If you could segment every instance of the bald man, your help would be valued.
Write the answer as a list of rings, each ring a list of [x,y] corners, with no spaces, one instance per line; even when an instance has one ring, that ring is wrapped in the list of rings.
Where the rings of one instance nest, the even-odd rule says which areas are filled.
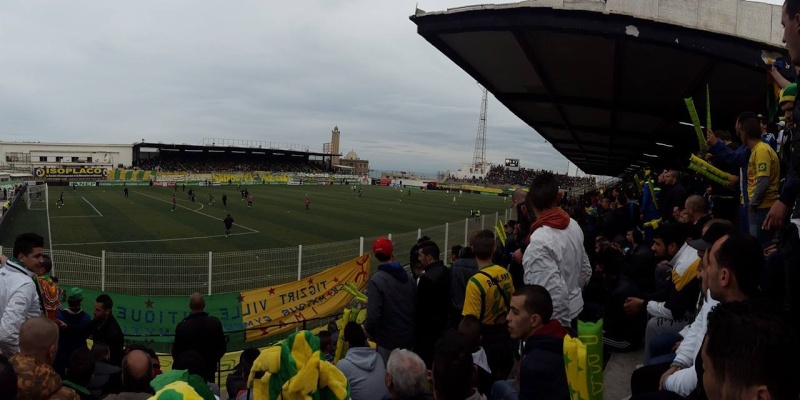
[[[712,219],[711,215],[708,212],[708,207],[704,198],[698,195],[692,195],[687,198],[684,205],[684,209],[689,219],[690,229],[690,239],[694,240],[702,238],[702,229],[706,223]]]
[[[53,397],[61,399],[76,400],[80,399],[75,391],[62,385],[62,380],[52,367],[53,361],[57,352],[59,332],[57,325],[51,320],[43,317],[35,317],[24,322],[21,327],[19,337],[19,353],[13,356],[10,361],[17,376],[18,393],[16,398],[33,399],[45,399]]]
[[[112,394],[105,397],[104,400],[145,400],[151,397],[154,392],[150,385],[153,375],[152,364],[150,356],[145,352],[141,350],[133,350],[122,359],[122,392],[118,394]]]
[[[208,382],[213,382],[218,362],[226,352],[226,341],[222,325],[219,319],[210,315],[204,311],[206,305],[202,295],[194,292],[190,298],[189,303],[191,314],[182,320],[177,326],[172,352],[173,358],[177,359],[183,352],[193,350],[197,352],[203,357],[204,365],[198,370],[203,371],[202,376]]]

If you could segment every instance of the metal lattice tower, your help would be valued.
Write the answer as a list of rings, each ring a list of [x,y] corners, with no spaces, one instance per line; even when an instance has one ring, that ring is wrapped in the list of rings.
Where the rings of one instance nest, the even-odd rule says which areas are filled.
[[[482,171],[486,163],[486,127],[487,105],[487,89],[482,86],[482,100],[478,127],[475,145],[473,161],[473,168],[476,168]]]

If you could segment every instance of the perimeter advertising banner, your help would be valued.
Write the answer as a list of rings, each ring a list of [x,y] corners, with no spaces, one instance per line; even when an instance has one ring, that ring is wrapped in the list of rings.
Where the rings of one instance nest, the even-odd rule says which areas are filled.
[[[370,264],[369,253],[299,281],[236,293],[205,296],[206,312],[220,319],[226,332],[257,328],[246,333],[245,339],[249,341],[291,331],[298,327],[294,323],[337,313],[354,298],[342,289],[347,283],[352,283],[361,290],[365,288],[369,278]],[[113,313],[126,336],[144,336],[155,342],[171,342],[173,338],[157,336],[174,334],[176,325],[189,315],[189,297],[158,297],[136,296],[108,293],[114,302]],[[91,316],[95,298],[103,292],[82,288],[84,297],[82,307]],[[70,287],[62,286],[65,291]]]
[[[33,175],[37,181],[75,180],[105,180],[109,173],[109,169],[104,167],[38,167],[33,169]]]

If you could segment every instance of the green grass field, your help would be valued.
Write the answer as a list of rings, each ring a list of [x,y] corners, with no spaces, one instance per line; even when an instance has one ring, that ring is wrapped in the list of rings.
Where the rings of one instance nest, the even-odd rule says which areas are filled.
[[[496,211],[502,217],[509,204],[503,197],[471,194],[458,197],[458,205],[451,205],[454,192],[411,190],[411,195],[401,196],[398,189],[365,185],[363,198],[358,198],[349,186],[252,186],[248,188],[254,196],[254,205],[249,209],[234,186],[188,187],[197,191],[196,202],[191,202],[187,193],[164,187],[129,187],[129,198],[124,197],[122,187],[78,187],[77,191],[64,187],[50,187],[50,227],[54,249],[67,250],[98,256],[101,251],[172,254],[263,249],[315,244],[383,235],[404,233],[466,219],[471,209],[479,209],[486,217],[486,226],[490,227]],[[47,214],[44,210],[19,210],[0,234],[0,246],[12,246],[15,235],[33,230],[48,239]],[[230,212],[235,221],[233,236],[226,238],[222,219]],[[306,195],[311,201],[311,212],[303,212]],[[171,211],[171,198],[175,193],[179,209]],[[55,203],[63,190],[65,204],[59,208]],[[221,198],[224,192],[228,197],[227,207],[223,207]],[[208,205],[209,192],[215,197],[215,203]]]

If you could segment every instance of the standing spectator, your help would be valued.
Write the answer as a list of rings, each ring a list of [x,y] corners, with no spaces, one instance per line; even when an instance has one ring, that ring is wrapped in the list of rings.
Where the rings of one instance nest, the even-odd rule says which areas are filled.
[[[468,281],[464,303],[463,316],[473,316],[477,318],[481,325],[482,342],[494,377],[500,379],[507,377],[513,365],[513,343],[509,335],[506,321],[506,317],[509,311],[508,306],[514,291],[514,285],[511,275],[505,268],[495,265],[491,261],[495,248],[494,234],[488,230],[482,230],[474,234],[470,239],[470,244],[475,254],[479,269]]]
[[[35,272],[38,271],[43,260],[43,251],[44,241],[42,237],[33,233],[26,233],[16,237],[13,249],[14,256],[6,261],[0,271],[0,353],[8,357],[18,352],[19,335],[22,324],[28,319],[43,315],[43,309],[38,290]]]
[[[60,331],[58,351],[54,363],[54,368],[59,374],[63,373],[69,362],[71,354],[76,350],[82,348],[87,348],[86,344],[86,340],[89,336],[88,327],[91,322],[89,315],[81,307],[83,298],[82,289],[73,286],[67,293],[67,300],[68,308],[62,309],[58,315],[58,320],[62,321],[65,326]]]
[[[145,352],[141,350],[134,350],[125,356],[122,362],[122,392],[118,394],[112,394],[104,398],[104,400],[146,400],[150,398],[154,392],[150,384],[153,377],[153,369],[150,356]]]
[[[391,395],[388,399],[395,400],[422,400],[426,398],[425,386],[428,381],[426,367],[423,360],[416,354],[406,349],[395,349],[391,353],[387,361],[385,383]]]
[[[581,290],[589,281],[592,271],[584,246],[584,238],[582,230],[576,221],[572,220],[566,212],[556,206],[558,194],[558,186],[552,174],[545,172],[534,179],[527,196],[526,201],[528,208],[534,211],[536,219],[531,228],[530,243],[525,251],[523,259],[525,284],[537,284],[545,287],[552,298],[554,310],[553,317],[566,327],[573,326],[577,328],[577,318],[583,308]]]
[[[475,369],[472,358],[471,347],[468,339],[461,332],[450,330],[437,342],[432,372],[434,395],[435,400],[483,400],[487,399],[473,385],[473,376]]]
[[[462,314],[468,281],[474,274],[478,272],[478,264],[471,247],[464,247],[458,246],[460,250],[455,261],[450,269],[451,277],[451,300],[453,308],[453,316],[451,322],[452,326],[457,326]]]
[[[688,192],[679,181],[679,173],[673,169],[664,173],[664,184],[660,196],[659,213],[663,221],[676,221],[674,217],[675,213],[681,209],[684,205],[685,201],[688,196]]]
[[[511,300],[511,311],[508,315],[509,330],[512,338],[520,340],[524,343],[522,358],[520,363],[518,397],[522,399],[570,399],[566,371],[564,367],[563,340],[567,333],[561,323],[552,317],[554,304],[547,290],[540,285],[524,285],[517,290]],[[508,381],[497,381],[492,389],[494,398],[496,393],[512,393],[516,391]]]
[[[88,348],[84,347],[76,350],[71,354],[69,364],[66,369],[65,378],[63,385],[72,389],[76,392],[81,400],[93,400],[97,398],[91,393],[87,387],[91,381],[95,368],[95,362],[93,357]]]
[[[52,261],[49,255],[43,255],[43,259],[37,274],[37,283],[39,287],[39,292],[44,310],[44,316],[57,322],[56,317],[61,306],[61,300],[63,291],[59,289],[57,284],[51,275],[52,267]]]
[[[747,193],[749,201],[748,216],[750,234],[758,239],[762,247],[768,247],[771,243],[771,233],[761,227],[771,207],[778,199],[778,186],[780,178],[780,169],[777,155],[770,147],[761,140],[761,132],[759,122],[757,118],[740,117],[738,128],[740,136],[743,142],[750,150],[750,155],[747,172]]]
[[[440,248],[433,242],[429,241],[419,244],[419,260],[425,271],[420,277],[416,297],[416,305],[414,313],[415,320],[414,324],[416,328],[414,332],[414,350],[426,363],[429,369],[432,364],[435,344],[448,327],[450,313],[450,270],[446,268],[440,258]]]
[[[208,382],[213,382],[216,367],[226,350],[226,342],[222,325],[219,319],[208,314],[204,310],[206,304],[202,295],[194,292],[190,298],[189,305],[191,314],[185,318],[177,325],[172,352],[173,359],[177,359],[183,352],[193,350],[200,354],[204,362],[200,375]]]
[[[376,271],[370,279],[367,292],[369,300],[367,307],[367,314],[364,324],[367,334],[377,343],[377,350],[386,364],[392,351],[397,348],[411,348],[413,342],[414,326],[415,283],[399,263],[394,262],[393,245],[387,238],[382,237],[375,240],[373,244],[373,252],[380,263]]]
[[[226,381],[226,388],[229,399],[246,400],[253,400],[251,389],[247,387],[247,383],[253,365],[260,355],[260,349],[250,347],[241,352],[239,363],[228,377]]]
[[[113,365],[119,365],[123,359],[124,337],[121,327],[112,314],[113,301],[109,295],[105,294],[101,294],[96,299],[94,307],[94,318],[90,324],[88,329],[91,334],[90,336],[94,342],[104,343],[109,346],[110,356],[110,360]]]
[[[361,326],[355,322],[349,322],[344,329],[344,341],[346,345],[346,356],[338,362],[337,366],[345,376],[350,384],[351,390],[351,396],[353,400],[362,400],[380,399],[388,393],[385,382],[386,371],[383,359],[376,351],[368,345],[366,335]]]
[[[410,258],[409,263],[412,273],[415,282],[424,270],[419,260],[419,254],[418,252],[420,244],[431,240],[428,236],[421,236],[417,241],[412,247],[410,251]],[[421,271],[418,274],[417,271]]]
[[[23,322],[19,332],[19,353],[11,357],[10,361],[17,376],[17,399],[45,399],[54,398],[70,400],[78,400],[79,398],[75,391],[63,385],[60,377],[51,366],[57,350],[58,342],[58,326],[52,321],[43,317],[35,317]]]

